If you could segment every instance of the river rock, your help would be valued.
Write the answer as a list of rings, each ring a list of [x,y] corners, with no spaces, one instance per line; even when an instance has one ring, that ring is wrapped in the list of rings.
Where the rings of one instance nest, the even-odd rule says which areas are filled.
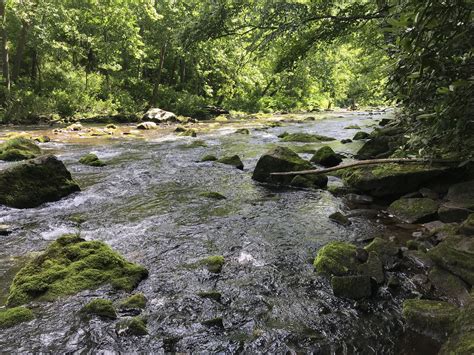
[[[447,238],[436,246],[428,251],[428,254],[435,263],[440,267],[448,271],[462,279],[465,282],[471,286],[474,285],[474,238],[454,235]]]
[[[344,196],[347,201],[351,203],[362,205],[369,205],[374,202],[373,201],[374,199],[370,196],[366,195],[362,195],[351,193],[348,194]]]
[[[385,276],[383,270],[383,264],[381,260],[375,252],[370,252],[368,258],[366,262],[359,266],[359,273],[362,275],[368,276],[375,280],[376,284],[381,284],[385,281]]]
[[[24,138],[20,137],[8,140],[0,145],[0,160],[9,161],[18,161],[30,159],[37,157],[41,154],[41,149],[31,140]]]
[[[470,210],[464,207],[451,202],[445,202],[441,204],[438,210],[438,216],[440,220],[445,223],[460,222],[464,220],[469,216]]]
[[[418,332],[429,336],[433,336],[439,339],[446,339],[448,334],[452,332],[454,327],[454,323],[459,313],[457,308],[447,302],[440,301],[413,299],[404,301],[403,306],[403,315],[409,327]]]
[[[454,323],[453,331],[446,343],[440,349],[439,355],[470,355],[474,354],[474,292],[471,291],[471,300],[465,307],[461,308],[458,316]]]
[[[149,121],[158,123],[169,122],[176,122],[178,121],[177,117],[174,113],[170,112],[157,108],[150,108],[144,115],[142,119],[145,121]]]
[[[152,130],[157,129],[157,127],[156,123],[152,122],[141,122],[143,123],[139,123],[136,128],[140,130]]]
[[[307,142],[305,143],[315,142],[332,141],[337,140],[334,138],[321,135],[305,133],[290,133],[286,132],[278,136],[281,138],[283,142]]]
[[[473,213],[468,216],[468,217],[463,223],[460,228],[460,232],[466,235],[470,236],[474,236],[474,213]]]
[[[48,155],[20,163],[7,169],[0,171],[0,204],[16,208],[29,208],[36,207],[46,202],[51,202],[56,201],[74,192],[81,191],[76,182],[72,179],[71,175],[62,162],[52,155]]]
[[[370,136],[371,135],[366,132],[362,131],[358,132],[354,135],[354,136],[352,140],[361,140],[368,139]]]
[[[431,283],[439,295],[447,298],[450,302],[459,306],[464,306],[469,302],[470,298],[469,292],[466,283],[464,282],[458,277],[444,270],[437,267],[434,267],[430,272],[428,276]]]
[[[217,160],[217,162],[228,165],[230,165],[240,170],[242,170],[244,169],[244,165],[239,156],[237,155],[233,155],[235,156],[231,156],[220,158],[222,159]]]
[[[356,276],[335,276],[331,278],[331,285],[335,296],[347,298],[356,300],[364,298],[370,297],[372,293],[372,288],[370,276],[358,275]]]
[[[387,211],[392,214],[399,219],[407,223],[424,223],[438,219],[437,218],[437,214],[439,203],[431,199],[427,198],[408,198],[406,199],[401,199],[397,200],[390,205]]]
[[[423,164],[417,164],[413,163],[408,165],[396,164],[383,164],[375,166],[369,166],[357,168],[347,169],[342,173],[344,183],[360,191],[376,197],[398,197],[418,190],[420,186],[432,181],[436,180],[440,181],[452,171],[448,168],[430,166]]]
[[[106,164],[97,157],[98,156],[92,153],[90,153],[85,155],[79,159],[79,163],[90,166],[97,167],[102,167],[106,165]]]
[[[298,171],[312,169],[312,165],[307,161],[298,156],[299,155],[288,148],[284,147],[275,147],[260,157],[251,178],[257,181],[278,184],[288,184],[293,180],[294,176],[271,176],[270,174],[274,172],[279,172]]]
[[[343,144],[347,144],[352,142],[352,140],[350,139],[342,139],[340,142]]]
[[[302,188],[322,188],[326,187],[328,182],[328,177],[325,175],[321,174],[313,175],[315,174],[311,174],[307,175],[298,175],[293,178],[290,183],[290,186]]]
[[[351,223],[349,219],[344,215],[340,212],[336,212],[330,215],[329,214],[329,219],[341,225],[346,226],[350,225]]]
[[[342,242],[330,242],[320,249],[314,261],[314,266],[317,272],[325,275],[344,276],[357,271],[360,263],[357,257],[357,247],[353,244]]]
[[[250,134],[250,130],[246,128],[241,128],[239,129],[238,129],[234,132],[237,134],[241,134],[248,135]]]
[[[355,157],[358,159],[363,160],[379,158],[385,158],[389,156],[393,151],[390,147],[390,138],[384,136],[378,137],[373,138],[368,141],[360,148]]]
[[[455,203],[459,206],[466,207],[464,208],[474,209],[474,180],[456,184],[450,187],[446,196],[447,200]]]
[[[72,124],[66,127],[66,130],[71,131],[80,131],[84,129],[84,127],[79,123],[75,123],[73,124]]]
[[[334,150],[328,146],[325,146],[321,148],[312,156],[311,161],[313,163],[319,164],[325,167],[331,167],[339,165],[342,161],[342,159],[340,155],[334,152]]]

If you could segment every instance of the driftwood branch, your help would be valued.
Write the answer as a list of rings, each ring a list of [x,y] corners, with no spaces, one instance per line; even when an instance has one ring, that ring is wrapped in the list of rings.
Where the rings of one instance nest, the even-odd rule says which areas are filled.
[[[459,164],[461,161],[453,160],[431,159],[417,159],[395,158],[389,158],[387,159],[382,159],[366,160],[360,161],[353,163],[341,165],[325,169],[305,170],[299,171],[281,172],[277,172],[271,173],[271,175],[278,176],[298,175],[319,174],[323,174],[331,172],[348,168],[371,165],[390,163],[402,164],[409,163],[422,163],[451,164]]]

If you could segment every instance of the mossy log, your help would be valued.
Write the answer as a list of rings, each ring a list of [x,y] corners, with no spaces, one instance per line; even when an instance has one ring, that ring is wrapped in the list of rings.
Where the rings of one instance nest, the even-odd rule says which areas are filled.
[[[376,165],[390,163],[402,164],[411,163],[430,163],[452,165],[459,164],[461,161],[453,160],[448,160],[436,159],[432,160],[428,159],[422,159],[390,158],[385,159],[379,159],[359,161],[354,163],[346,164],[338,166],[325,169],[317,169],[297,171],[281,172],[273,172],[269,175],[280,176],[298,175],[319,174],[324,174],[335,171],[350,168],[362,166],[372,165]]]

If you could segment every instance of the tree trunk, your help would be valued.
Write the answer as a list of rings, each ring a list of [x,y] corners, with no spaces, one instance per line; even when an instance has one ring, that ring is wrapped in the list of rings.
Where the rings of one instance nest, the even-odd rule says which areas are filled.
[[[160,53],[160,61],[157,75],[154,84],[151,102],[150,101],[151,106],[155,106],[156,105],[158,101],[159,87],[161,83],[162,71],[163,71],[164,63],[168,42],[165,42],[162,47]]]
[[[314,175],[327,173],[348,168],[371,165],[375,165],[391,163],[401,164],[412,163],[424,163],[429,164],[433,163],[440,164],[458,164],[461,162],[456,160],[428,159],[415,159],[393,158],[386,159],[379,159],[359,161],[354,163],[347,164],[325,169],[305,170],[300,171],[280,172],[274,172],[269,175],[282,176],[303,175],[314,174]]]
[[[29,26],[27,22],[23,21],[18,42],[18,44],[15,56],[15,61],[12,74],[12,80],[15,81],[19,76],[23,59],[24,52],[26,44],[27,39],[28,29]]]
[[[9,59],[8,46],[7,42],[8,40],[6,26],[6,21],[5,4],[6,0],[0,0],[0,6],[1,28],[1,35],[2,39],[1,46],[2,68],[3,77],[5,82],[5,86],[8,92],[10,91],[11,83],[10,78]]]

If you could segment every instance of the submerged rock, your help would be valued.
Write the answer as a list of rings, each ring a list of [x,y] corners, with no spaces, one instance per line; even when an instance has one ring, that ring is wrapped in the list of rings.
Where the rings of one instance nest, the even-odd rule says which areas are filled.
[[[119,335],[138,336],[143,336],[148,334],[146,326],[146,322],[144,318],[140,317],[134,317],[129,319],[121,320],[116,326],[116,330]]]
[[[372,288],[370,276],[358,275],[356,276],[335,276],[331,278],[331,285],[335,296],[340,297],[348,298],[356,300],[369,297],[372,295]]]
[[[334,138],[320,135],[305,133],[288,133],[286,132],[280,135],[279,136],[280,139],[281,137],[283,142],[304,142],[308,143],[313,142],[332,141],[337,140]]]
[[[174,113],[157,108],[150,108],[144,115],[142,119],[145,121],[158,122],[156,123],[169,122],[177,122],[178,120],[177,116]]]
[[[474,238],[470,237],[456,236],[450,236],[433,248],[428,251],[429,257],[441,268],[449,271],[453,274],[459,277],[472,287],[474,284]]]
[[[249,135],[250,133],[249,129],[245,128],[240,128],[242,129],[238,129],[234,132],[237,134],[240,134]]]
[[[127,261],[103,242],[95,241],[86,241],[77,235],[66,235],[59,238],[49,246],[46,250],[30,262],[17,273],[10,288],[6,306],[15,306],[24,304],[34,300],[44,301],[53,300],[61,296],[71,295],[87,289],[94,289],[105,284],[110,284],[116,289],[131,291],[137,286],[139,282],[148,276],[148,272],[144,267]]]
[[[16,208],[29,208],[36,207],[46,202],[51,202],[56,201],[74,192],[81,191],[76,182],[72,179],[71,175],[62,162],[58,160],[55,156],[49,155],[24,162],[4,170],[0,172],[0,204]]]
[[[136,128],[140,130],[153,130],[158,128],[158,126],[153,122],[141,122],[143,123],[139,123]]]
[[[342,161],[342,159],[340,155],[334,152],[334,150],[328,146],[323,146],[325,147],[320,148],[313,156],[311,159],[311,162],[322,165],[322,166],[327,167],[331,167],[339,165]]]
[[[187,129],[185,130],[178,134],[180,135],[178,136],[198,137],[197,136],[196,130],[192,129]]]
[[[290,185],[291,186],[301,188],[323,188],[327,186],[328,180],[327,176],[320,174],[316,175],[312,174],[308,174],[310,175],[297,175],[291,180]]]
[[[204,192],[200,194],[200,196],[211,199],[222,200],[226,199],[227,198],[223,195],[219,193],[215,192]]]
[[[0,309],[0,329],[9,328],[21,323],[30,321],[34,319],[35,317],[32,311],[25,307],[14,307],[12,308]]]
[[[202,157],[200,161],[202,162],[213,161],[217,161],[217,157],[213,155],[206,155]]]
[[[278,184],[283,184],[288,185],[293,180],[294,176],[271,176],[270,174],[274,172],[279,172],[298,171],[311,169],[312,165],[307,161],[298,156],[299,155],[288,148],[284,147],[275,147],[260,157],[251,178],[257,181]]]
[[[393,202],[388,208],[388,212],[392,214],[399,219],[407,223],[424,223],[432,221],[437,219],[437,214],[439,203],[431,199],[427,198],[409,198],[403,199],[403,198]]]
[[[106,165],[106,164],[97,157],[98,156],[92,153],[89,153],[80,158],[79,163],[84,164],[82,165],[87,165],[95,167],[102,167]]]
[[[37,157],[41,154],[41,149],[34,143],[35,142],[25,138],[20,137],[18,138],[10,139],[0,145],[0,160],[9,161],[18,161],[30,159]]]
[[[422,334],[433,336],[439,339],[445,339],[453,330],[455,321],[459,313],[457,308],[447,302],[441,301],[410,299],[403,302],[403,316],[406,320],[409,327]]]
[[[223,157],[223,158],[217,160],[217,162],[228,165],[230,165],[240,170],[243,170],[244,166],[243,163],[238,155],[234,155],[234,156]]]
[[[117,315],[113,304],[110,300],[102,299],[94,299],[83,307],[80,312],[86,317],[95,316],[108,319],[116,319]]]

